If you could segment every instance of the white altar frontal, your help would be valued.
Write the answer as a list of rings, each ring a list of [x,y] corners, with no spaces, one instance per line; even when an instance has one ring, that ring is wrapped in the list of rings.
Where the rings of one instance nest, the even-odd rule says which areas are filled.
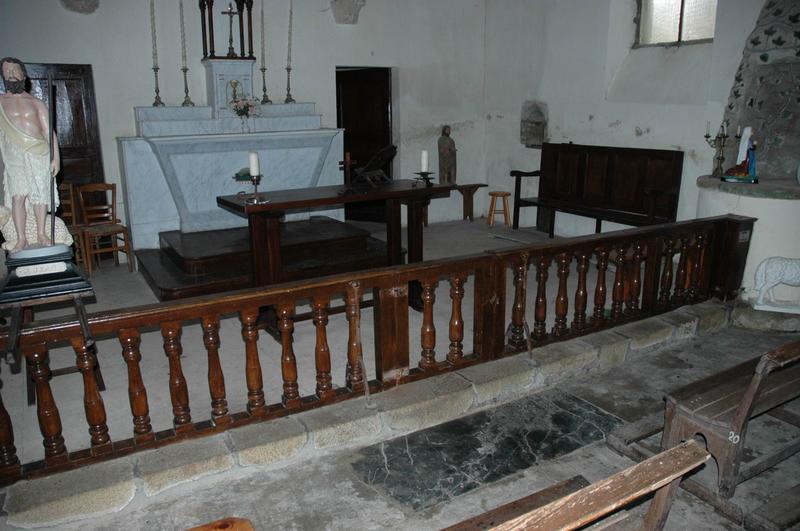
[[[259,154],[263,177],[258,191],[299,188],[341,184],[343,179],[338,163],[343,157],[343,130],[321,128],[321,116],[315,113],[315,103],[261,104],[259,116],[242,119],[230,113],[224,95],[231,91],[230,80],[237,79],[240,99],[252,95],[252,61],[217,61],[206,62],[209,106],[183,107],[135,107],[136,137],[118,137],[126,215],[135,249],[150,249],[159,247],[159,232],[171,230],[193,232],[246,226],[247,220],[220,209],[216,203],[216,196],[235,194],[241,191],[252,192],[252,184],[233,181],[234,173],[248,166],[248,153],[253,151]],[[314,212],[343,220],[341,210]],[[294,213],[286,219],[305,219],[309,213]],[[238,74],[230,70],[232,62],[243,71]]]

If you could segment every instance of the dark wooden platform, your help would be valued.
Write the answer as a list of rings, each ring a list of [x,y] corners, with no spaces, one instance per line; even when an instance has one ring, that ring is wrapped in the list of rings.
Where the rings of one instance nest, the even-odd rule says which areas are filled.
[[[140,271],[158,298],[163,301],[245,288],[252,285],[252,276],[248,228],[239,228],[189,233],[170,231],[160,233],[160,248],[136,251]],[[308,220],[281,224],[281,252],[285,259],[282,280],[289,281],[387,265],[386,243],[369,236],[369,232],[345,223],[322,216],[315,216]]]

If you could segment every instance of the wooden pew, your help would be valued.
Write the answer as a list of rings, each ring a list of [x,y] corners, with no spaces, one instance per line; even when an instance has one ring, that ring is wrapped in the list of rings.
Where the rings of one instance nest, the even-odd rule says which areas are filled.
[[[497,511],[507,508],[509,504],[451,527],[447,531],[475,529],[486,529],[489,522],[494,530],[535,530],[576,529],[595,521],[654,491],[663,492],[681,479],[684,475],[700,466],[710,457],[698,441],[690,440],[602,480],[517,516],[499,523]],[[642,529],[651,530],[663,529],[677,489],[672,489],[667,494],[652,502],[644,519]]]
[[[556,211],[595,218],[595,233],[601,232],[603,220],[627,225],[640,226],[676,221],[682,169],[683,155],[682,151],[543,143],[540,170],[527,172],[515,170],[509,173],[515,180],[513,229],[519,228],[519,211],[521,207],[537,206],[537,228],[553,237]],[[521,178],[539,177],[539,189],[536,197],[521,197]]]
[[[777,451],[755,459],[745,468],[740,468],[749,421],[753,418],[766,413],[800,427],[800,417],[778,407],[800,395],[800,341],[793,341],[727,370],[690,384],[666,396],[665,424],[662,439],[662,448],[668,448],[699,433],[706,439],[709,451],[716,459],[719,469],[719,494],[726,499],[732,497],[738,484],[758,474],[800,451],[800,440],[791,441]]]

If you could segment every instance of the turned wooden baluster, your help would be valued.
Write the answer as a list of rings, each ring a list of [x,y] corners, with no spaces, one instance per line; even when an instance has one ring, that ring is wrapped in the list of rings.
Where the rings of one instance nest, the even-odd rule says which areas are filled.
[[[329,298],[324,296],[314,297],[312,302],[313,310],[313,324],[316,330],[315,360],[317,376],[316,379],[316,393],[319,398],[324,400],[332,397],[336,394],[332,387],[330,350],[328,344],[326,327],[329,321],[328,316],[328,310]]]
[[[423,303],[423,318],[421,328],[421,358],[419,364],[420,369],[430,369],[436,367],[435,353],[436,335],[436,331],[433,319],[433,306],[435,302],[435,290],[437,283],[429,279],[424,279],[420,281],[422,288],[421,298]]]
[[[527,280],[529,256],[529,252],[522,252],[520,255],[520,260],[514,269],[514,277],[513,281],[515,288],[514,302],[512,309],[512,317],[511,324],[509,328],[509,344],[516,348],[527,348],[527,339],[525,329],[525,318],[527,291]]]
[[[697,233],[694,248],[694,254],[689,286],[688,295],[690,301],[695,302],[699,299],[699,290],[700,278],[703,270],[706,242],[705,235],[702,233]]]
[[[578,283],[575,295],[575,304],[574,319],[571,326],[573,330],[579,331],[586,327],[586,313],[588,297],[587,284],[587,274],[589,266],[589,254],[585,251],[578,251],[577,258],[577,263],[576,270],[578,274]]]
[[[192,429],[191,421],[187,383],[184,376],[180,359],[182,352],[182,346],[180,341],[182,330],[180,322],[166,322],[161,324],[161,332],[163,340],[163,347],[169,363],[169,388],[173,412],[173,424],[177,433],[187,431]]]
[[[546,287],[550,262],[550,257],[541,256],[537,263],[537,293],[535,301],[534,326],[532,335],[534,340],[542,340],[546,335],[546,322],[547,310]]]
[[[675,277],[675,289],[672,299],[673,305],[682,305],[686,300],[686,281],[687,277],[688,245],[689,239],[688,235],[682,235],[680,238],[680,256]]]
[[[605,319],[605,306],[607,294],[606,283],[606,274],[609,258],[609,251],[605,250],[597,251],[598,262],[597,263],[597,278],[594,297],[594,306],[592,318],[592,323],[596,325],[602,323]]]
[[[241,311],[239,316],[242,327],[242,337],[245,344],[246,361],[245,368],[248,401],[246,408],[251,415],[259,415],[266,412],[265,397],[263,389],[262,372],[257,348],[258,332],[256,325],[258,314],[258,308],[250,308]]]
[[[50,465],[66,461],[67,455],[62,432],[62,425],[59,412],[54,399],[50,385],[51,371],[49,367],[49,358],[46,343],[38,343],[25,348],[25,354],[31,365],[30,373],[36,387],[37,409],[37,414],[40,430],[42,434],[45,457],[45,464]]]
[[[119,334],[119,340],[122,347],[122,355],[127,367],[129,401],[133,418],[133,426],[134,438],[137,443],[155,439],[151,424],[147,394],[142,377],[140,366],[141,359],[140,346],[141,341],[139,332],[135,329],[120,329]]]
[[[81,336],[74,336],[70,340],[76,355],[76,365],[83,376],[84,398],[84,407],[90,435],[93,453],[105,451],[102,447],[107,445],[109,452],[111,447],[106,420],[106,414],[103,401],[98,388],[94,368],[96,364],[95,356],[86,345]]]
[[[557,261],[558,266],[557,273],[559,284],[555,304],[555,316],[554,325],[552,329],[553,336],[558,337],[562,336],[567,333],[568,329],[567,324],[568,302],[567,287],[567,280],[569,273],[569,267],[572,257],[570,253],[563,253],[558,256]]]
[[[674,240],[669,236],[665,241],[663,254],[664,264],[664,270],[662,274],[658,302],[660,307],[665,308],[669,306],[670,302],[670,298],[673,280],[673,267],[674,245]]]
[[[207,351],[208,369],[207,375],[211,402],[212,419],[216,425],[230,424],[231,420],[229,415],[226,397],[226,388],[219,355],[220,339],[219,335],[220,323],[217,315],[207,315],[202,317],[203,341]]]
[[[360,333],[360,308],[361,286],[359,281],[348,282],[345,299],[346,305],[346,315],[349,326],[346,377],[346,384],[349,389],[354,392],[359,392],[364,390],[364,376],[362,362],[362,358],[363,354]]]
[[[454,365],[461,361],[463,357],[463,351],[464,323],[462,315],[462,302],[465,291],[463,286],[467,279],[466,273],[453,275],[449,280],[450,284],[450,297],[452,301],[451,314],[449,325],[449,336],[450,342],[447,360]]]
[[[0,477],[12,477],[17,476],[21,467],[14,443],[14,436],[12,423],[10,417],[4,405],[1,393],[0,396]]]
[[[624,286],[624,277],[626,245],[620,243],[616,250],[616,256],[615,261],[616,269],[612,293],[611,320],[618,320],[623,314]]]
[[[641,242],[637,241],[633,245],[633,253],[631,261],[631,274],[629,295],[627,300],[625,313],[629,315],[635,314],[639,310],[639,306],[641,289],[641,268],[643,249]]]
[[[299,387],[297,381],[297,371],[296,360],[293,348],[293,335],[294,323],[292,317],[295,309],[293,303],[285,303],[280,305],[278,313],[282,348],[281,363],[281,369],[283,381],[283,389],[282,402],[285,407],[290,408],[299,406],[300,402]]]

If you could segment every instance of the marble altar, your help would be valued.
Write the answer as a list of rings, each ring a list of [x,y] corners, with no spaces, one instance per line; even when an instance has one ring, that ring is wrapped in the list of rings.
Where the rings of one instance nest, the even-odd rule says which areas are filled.
[[[314,103],[274,104],[261,106],[260,116],[242,119],[220,112],[216,101],[214,106],[182,107],[138,107],[134,109],[137,136],[118,138],[126,216],[135,249],[158,248],[160,232],[170,230],[193,232],[246,226],[247,221],[222,210],[216,205],[216,197],[252,190],[249,184],[235,182],[231,177],[248,163],[248,151],[259,152],[263,177],[259,190],[264,191],[341,184],[343,178],[337,164],[343,157],[343,130],[321,128],[321,116],[315,113]],[[341,209],[313,212],[343,220]],[[286,217],[290,220],[308,218],[309,213],[295,213]]]

